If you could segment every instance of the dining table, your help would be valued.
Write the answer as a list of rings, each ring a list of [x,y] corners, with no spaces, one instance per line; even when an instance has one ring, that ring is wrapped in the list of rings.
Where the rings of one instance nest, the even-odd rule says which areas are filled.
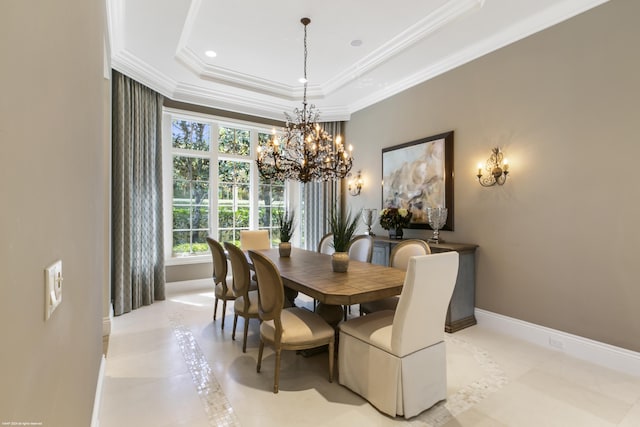
[[[405,271],[395,268],[353,260],[349,260],[348,272],[333,272],[330,255],[293,247],[289,257],[281,257],[277,248],[258,250],[272,261],[279,270],[284,286],[309,296],[318,301],[316,312],[335,328],[343,317],[343,306],[347,306],[385,298],[400,294],[404,283]]]

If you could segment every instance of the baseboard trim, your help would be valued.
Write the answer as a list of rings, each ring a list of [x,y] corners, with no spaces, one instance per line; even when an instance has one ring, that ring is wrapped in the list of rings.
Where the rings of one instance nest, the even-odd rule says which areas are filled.
[[[108,336],[110,335],[111,331],[111,326],[113,315],[113,305],[109,303],[109,312],[108,316],[103,317],[103,334],[102,332],[103,337]]]
[[[106,359],[104,355],[102,355],[100,365],[99,371],[94,400],[91,423],[91,427],[99,427],[99,412],[101,403],[101,399],[103,384],[105,369]]]
[[[557,351],[563,352],[570,356],[591,362],[621,372],[640,377],[640,353],[549,328],[477,308],[474,311],[479,325],[500,332],[517,337],[529,342]]]
[[[102,337],[109,336],[111,332],[111,318],[110,316],[108,317],[103,317]]]

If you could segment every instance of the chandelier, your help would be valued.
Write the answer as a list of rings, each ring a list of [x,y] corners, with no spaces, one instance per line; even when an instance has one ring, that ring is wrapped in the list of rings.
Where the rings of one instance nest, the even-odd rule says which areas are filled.
[[[304,183],[311,181],[328,181],[342,179],[348,174],[352,166],[352,147],[346,150],[339,135],[335,139],[317,123],[319,112],[314,105],[307,105],[307,25],[312,21],[305,17],[300,20],[304,27],[304,87],[302,109],[294,108],[294,118],[285,112],[286,122],[283,135],[279,137],[274,133],[273,137],[265,144],[258,147],[257,165],[261,175],[266,179],[285,180],[295,180]]]

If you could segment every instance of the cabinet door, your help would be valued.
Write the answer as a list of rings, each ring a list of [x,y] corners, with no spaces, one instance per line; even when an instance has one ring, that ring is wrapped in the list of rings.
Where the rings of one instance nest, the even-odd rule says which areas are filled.
[[[380,265],[387,266],[389,261],[389,245],[385,244],[374,244],[373,250],[372,263]]]

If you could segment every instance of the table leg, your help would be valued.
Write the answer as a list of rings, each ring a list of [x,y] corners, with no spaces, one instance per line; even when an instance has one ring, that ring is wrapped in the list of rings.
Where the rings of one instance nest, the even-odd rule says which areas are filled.
[[[319,302],[316,308],[316,313],[326,321],[330,325],[335,329],[337,329],[339,322],[343,320],[343,310],[342,306],[338,305],[332,305]]]

